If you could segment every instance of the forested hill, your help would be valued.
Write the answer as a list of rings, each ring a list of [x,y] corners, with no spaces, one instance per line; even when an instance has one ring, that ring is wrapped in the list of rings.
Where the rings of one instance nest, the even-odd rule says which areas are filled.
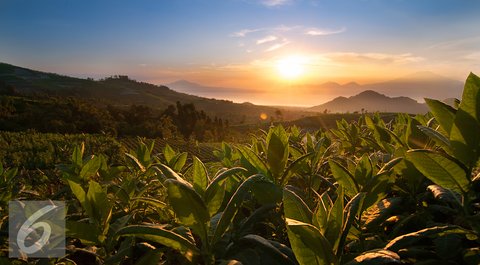
[[[260,114],[265,113],[269,117],[276,117],[279,109],[275,107],[262,106],[246,103],[233,103],[232,101],[212,99],[181,93],[164,86],[159,86],[133,80],[126,76],[115,76],[99,80],[77,78],[59,75],[54,73],[47,73],[24,68],[0,62],[0,83],[14,88],[16,92],[26,95],[70,96],[91,99],[95,99],[96,102],[118,106],[135,104],[148,106],[161,111],[171,105],[175,105],[177,101],[183,104],[193,103],[197,109],[205,111],[208,115],[230,120],[232,124],[241,123],[253,123],[259,120]],[[289,120],[298,118],[309,113],[297,111],[282,110],[282,119]]]

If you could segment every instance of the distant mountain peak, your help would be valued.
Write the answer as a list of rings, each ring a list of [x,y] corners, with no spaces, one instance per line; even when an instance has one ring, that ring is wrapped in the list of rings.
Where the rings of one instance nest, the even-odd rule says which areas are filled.
[[[385,95],[380,93],[373,90],[366,90],[356,95],[351,97],[381,97],[383,98],[388,96]]]
[[[321,85],[321,86],[326,87],[340,87],[341,85],[339,83],[331,81],[327,81],[329,82],[326,82],[322,84]]]
[[[353,87],[357,87],[362,86],[356,82],[352,81],[344,84],[342,85],[344,86]]]
[[[365,90],[358,94],[347,98],[345,97],[338,97],[326,103],[310,108],[310,110],[317,111],[322,111],[327,110],[331,112],[358,112],[363,111],[374,112],[378,111],[383,112],[394,112],[417,113],[426,113],[428,110],[427,106],[407,97],[390,97],[373,90]]]

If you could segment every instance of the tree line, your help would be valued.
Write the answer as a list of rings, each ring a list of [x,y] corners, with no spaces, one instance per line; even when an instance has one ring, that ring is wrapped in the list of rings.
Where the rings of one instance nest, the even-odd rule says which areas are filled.
[[[200,141],[222,141],[227,135],[229,128],[229,122],[216,117],[211,117],[202,110],[197,110],[193,103],[184,103],[178,102],[163,110],[158,110],[142,105],[118,106],[97,104],[73,97],[41,96],[27,96],[17,93],[14,88],[0,85],[0,130],[7,131],[22,131],[32,129],[40,132],[63,133],[102,133],[120,137],[137,136],[151,138],[161,138],[168,139],[175,138],[194,139]]]

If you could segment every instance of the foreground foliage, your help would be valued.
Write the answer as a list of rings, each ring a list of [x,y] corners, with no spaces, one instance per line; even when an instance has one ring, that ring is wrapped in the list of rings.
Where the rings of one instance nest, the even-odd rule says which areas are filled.
[[[66,257],[49,260],[49,264],[412,264],[480,264],[480,175],[477,167],[480,153],[480,78],[472,74],[467,79],[462,100],[456,108],[436,100],[426,99],[432,113],[422,116],[411,116],[400,114],[392,122],[386,123],[377,115],[363,116],[356,122],[338,121],[337,128],[329,131],[303,132],[296,128],[273,127],[247,144],[230,145],[225,142],[215,154],[224,167],[217,171],[194,156],[177,152],[168,145],[159,154],[153,154],[154,143],[142,143],[135,152],[126,153],[124,164],[112,166],[104,156],[87,156],[82,145],[75,148],[69,162],[59,166],[66,191],[63,196],[69,206],[67,222],[68,248]],[[26,195],[15,196],[14,188],[15,169],[0,169],[2,208],[12,196],[22,200]],[[7,216],[3,209],[1,228],[5,232]],[[10,261],[3,257],[2,262],[21,263],[46,261]]]

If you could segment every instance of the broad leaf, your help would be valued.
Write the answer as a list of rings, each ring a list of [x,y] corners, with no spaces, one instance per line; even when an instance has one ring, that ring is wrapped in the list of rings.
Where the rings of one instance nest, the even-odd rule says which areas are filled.
[[[414,150],[406,153],[407,159],[412,162],[419,171],[436,184],[449,189],[462,193],[468,192],[470,180],[467,178],[466,171],[459,164],[446,155],[426,150]]]
[[[80,178],[84,180],[88,180],[88,178],[92,177],[96,174],[99,169],[101,165],[101,161],[100,157],[94,156],[94,157],[90,159],[87,163],[84,164],[80,172]]]
[[[102,187],[99,183],[94,181],[89,181],[89,188],[86,197],[89,202],[92,209],[92,215],[94,216],[89,216],[95,218],[99,225],[104,225],[108,221],[107,219],[111,213],[111,204],[108,199],[106,191]]]
[[[262,175],[257,174],[252,176],[247,179],[239,186],[234,194],[231,198],[226,207],[218,223],[215,231],[214,236],[212,241],[215,243],[221,238],[228,228],[232,223],[233,218],[240,208],[244,200],[245,196],[247,196],[254,185],[258,185],[258,183],[264,182],[271,183],[272,187],[274,184],[265,179],[266,178]]]
[[[480,154],[480,78],[472,73],[471,73],[466,81],[461,102],[455,117],[454,123],[451,130],[450,137],[451,144],[453,151],[455,157],[460,160],[469,167],[473,167],[477,161]]]
[[[382,249],[375,249],[363,253],[356,257],[351,261],[344,265],[353,265],[357,264],[370,265],[381,265],[383,264],[387,265],[399,264],[403,264],[400,259],[400,256],[396,253],[388,250]]]
[[[284,188],[283,193],[283,205],[285,214],[285,218],[288,218],[300,221],[304,223],[312,224],[312,212],[301,198],[296,194],[292,191]]]
[[[257,171],[253,173],[260,173],[269,178],[273,181],[272,176],[271,176],[266,164],[257,156],[257,154],[250,149],[245,146],[238,146],[237,148],[240,152],[245,160]]]
[[[330,211],[328,216],[327,227],[325,232],[325,236],[332,246],[334,251],[336,251],[338,247],[338,244],[340,240],[342,230],[344,226],[344,196],[343,189],[337,189],[337,198]]]
[[[337,259],[328,240],[323,236],[317,228],[312,225],[287,218],[286,220],[288,237],[293,251],[294,252],[298,262],[302,265],[310,265],[314,264],[319,265],[323,265],[338,264]]]
[[[204,164],[198,158],[194,156],[193,161],[193,186],[196,192],[200,194],[203,198],[204,197],[205,191],[209,183],[208,174],[207,176],[207,171]]]
[[[189,184],[173,179],[169,179],[165,181],[165,185],[167,188],[168,200],[174,211],[176,216],[183,225],[191,227],[202,239],[203,242],[206,242],[207,230],[208,232],[207,224],[210,218],[207,208],[202,199]]]
[[[199,255],[200,251],[195,245],[186,238],[170,230],[165,229],[159,226],[133,225],[121,229],[117,232],[116,236],[133,236],[164,245],[180,252],[185,255],[190,261],[193,255]]]
[[[270,129],[267,136],[266,140],[267,146],[267,161],[274,178],[278,179],[285,168],[289,154],[288,136],[283,127],[279,126]]]
[[[454,108],[438,100],[433,99],[425,98],[425,101],[429,107],[430,111],[431,112],[442,129],[446,134],[448,138],[449,137],[452,126],[454,122],[456,111]]]
[[[328,164],[329,163],[332,173],[333,176],[343,189],[344,189],[347,196],[351,197],[355,196],[358,192],[358,187],[353,177],[348,170],[337,162],[332,160],[329,160]]]

